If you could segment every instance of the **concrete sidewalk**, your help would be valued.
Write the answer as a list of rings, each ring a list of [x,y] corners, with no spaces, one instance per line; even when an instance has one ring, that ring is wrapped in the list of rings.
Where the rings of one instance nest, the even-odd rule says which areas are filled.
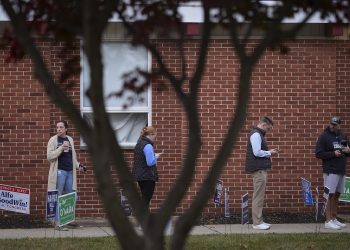
[[[330,230],[324,228],[324,223],[320,223],[316,224],[273,224],[270,230],[256,230],[252,229],[251,225],[229,224],[194,226],[190,234],[193,235],[227,234],[262,234],[273,233],[277,234],[292,233],[350,233],[350,225],[343,229],[339,230]],[[51,238],[74,237],[102,237],[113,236],[115,235],[113,230],[110,226],[102,224],[90,225],[86,223],[80,223],[85,226],[82,228],[69,229],[69,231],[58,231],[52,228],[26,229],[0,229],[0,239],[38,238]],[[166,232],[168,236],[171,232],[172,228],[168,228]],[[136,229],[141,235],[142,233],[141,229]]]

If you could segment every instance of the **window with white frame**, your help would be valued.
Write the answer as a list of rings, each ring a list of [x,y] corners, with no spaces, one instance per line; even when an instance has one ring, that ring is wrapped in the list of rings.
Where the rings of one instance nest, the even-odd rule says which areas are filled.
[[[133,148],[139,137],[141,129],[147,124],[151,125],[151,88],[138,94],[133,91],[129,90],[124,91],[123,95],[119,97],[113,96],[109,97],[112,93],[116,93],[123,89],[124,82],[123,75],[131,72],[137,68],[144,71],[150,71],[150,61],[149,54],[145,48],[141,47],[134,47],[126,42],[102,42],[102,51],[104,71],[103,73],[104,83],[104,100],[106,109],[109,115],[111,124],[116,133],[116,137],[120,145],[125,148]],[[90,69],[86,57],[82,52],[81,61],[82,68],[81,75],[81,111],[84,119],[92,123],[93,112],[90,101],[86,94],[86,90],[90,87]],[[81,141],[81,146],[85,146],[85,142]]]

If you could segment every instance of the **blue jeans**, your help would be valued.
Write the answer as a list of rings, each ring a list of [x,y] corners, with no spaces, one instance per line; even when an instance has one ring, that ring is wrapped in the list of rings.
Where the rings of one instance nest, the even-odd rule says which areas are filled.
[[[58,169],[56,187],[58,191],[58,195],[60,196],[60,195],[69,193],[73,192],[73,171],[67,171]],[[56,214],[55,221],[58,222],[58,211],[56,211]]]
[[[61,194],[69,193],[73,192],[73,171],[67,171],[58,169],[56,187],[58,191],[58,195],[63,195]]]

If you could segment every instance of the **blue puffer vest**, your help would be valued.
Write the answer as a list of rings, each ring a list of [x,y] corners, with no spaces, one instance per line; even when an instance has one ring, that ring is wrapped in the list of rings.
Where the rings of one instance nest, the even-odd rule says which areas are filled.
[[[138,181],[150,180],[154,181],[158,181],[158,174],[157,170],[156,165],[151,166],[147,166],[146,158],[143,151],[144,147],[148,144],[150,144],[153,146],[153,142],[146,137],[140,137],[135,147],[134,152],[133,174],[135,179]]]
[[[265,137],[265,131],[259,128],[255,127],[251,130],[251,131],[248,138],[247,148],[246,159],[246,165],[245,170],[250,173],[254,172],[258,170],[266,170],[271,168],[271,162],[270,158],[262,157],[256,157],[253,153],[252,145],[251,144],[250,139],[251,135],[252,135],[257,132],[260,134],[262,140],[261,147],[262,150],[267,151],[269,150],[264,135]]]

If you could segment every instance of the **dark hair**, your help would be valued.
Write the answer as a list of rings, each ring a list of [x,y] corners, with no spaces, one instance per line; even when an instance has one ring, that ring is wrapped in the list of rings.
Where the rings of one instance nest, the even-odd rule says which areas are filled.
[[[67,121],[61,120],[59,121],[55,124],[62,123],[63,123],[65,128],[68,129],[68,125]],[[65,133],[68,134],[68,132]]]
[[[262,123],[266,123],[272,126],[273,126],[273,122],[272,121],[269,117],[265,116],[261,118],[260,122]]]
[[[55,124],[59,123],[63,123],[66,129],[68,129],[68,125],[67,121],[62,120],[60,121],[59,121]]]

